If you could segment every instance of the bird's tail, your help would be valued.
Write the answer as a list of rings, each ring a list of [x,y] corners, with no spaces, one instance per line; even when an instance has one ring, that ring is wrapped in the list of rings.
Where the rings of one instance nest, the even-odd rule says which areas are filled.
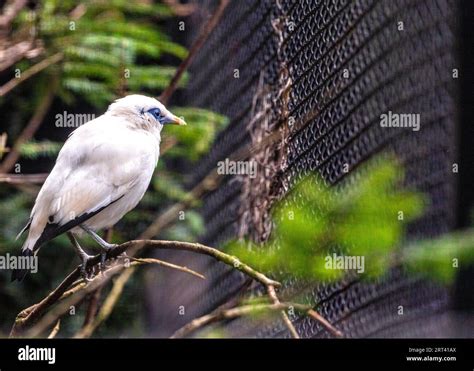
[[[21,269],[20,268],[12,270],[11,280],[12,281],[10,282],[17,281],[21,282],[24,278],[30,271],[29,269]],[[28,248],[24,249],[22,249],[21,254],[21,256],[32,257],[34,254],[32,250]]]
[[[34,250],[31,242],[30,236],[28,236],[22,247],[20,256],[29,257],[35,256],[34,255]],[[17,281],[21,282],[24,278],[29,272],[29,270],[27,269],[21,269],[20,268],[12,270],[11,278],[11,282],[16,281]],[[22,233],[29,229],[29,228],[31,224],[31,217],[27,224],[17,236],[16,239],[20,237]]]

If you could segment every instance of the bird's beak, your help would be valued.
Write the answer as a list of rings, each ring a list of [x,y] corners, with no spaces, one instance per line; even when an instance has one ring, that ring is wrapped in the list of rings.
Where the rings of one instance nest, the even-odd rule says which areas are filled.
[[[185,121],[181,118],[174,115],[171,115],[170,119],[169,119],[168,123],[176,125],[180,125],[184,126],[187,125]]]

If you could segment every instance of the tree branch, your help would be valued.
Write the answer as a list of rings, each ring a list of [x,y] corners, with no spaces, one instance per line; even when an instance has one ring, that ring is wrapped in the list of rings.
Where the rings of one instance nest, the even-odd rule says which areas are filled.
[[[21,83],[35,75],[50,66],[57,63],[64,58],[62,53],[58,53],[49,57],[34,65],[21,74],[20,78],[14,78],[10,80],[6,83],[0,87],[0,97],[2,97],[12,90]]]
[[[60,324],[61,322],[59,318],[57,322],[56,323],[56,324],[49,335],[48,334],[48,339],[50,339],[55,338],[60,329]]]
[[[12,149],[8,154],[0,165],[0,173],[8,173],[14,166],[20,156],[19,151],[21,145],[32,138],[40,126],[52,103],[55,95],[58,81],[57,77],[53,79],[52,83],[49,85],[48,90],[39,104],[29,122],[17,139]]]
[[[293,338],[300,338],[299,335],[296,330],[288,316],[285,310],[281,310],[280,313],[283,321]],[[277,306],[281,303],[276,293],[275,288],[273,285],[269,285],[265,288],[267,289],[267,293],[270,298],[275,306]]]
[[[167,87],[160,96],[159,99],[162,103],[166,105],[169,99],[174,92],[182,76],[193,60],[196,55],[218,23],[225,9],[229,3],[229,0],[221,0],[216,10],[201,30],[197,38],[192,45],[186,58],[181,63],[172,79]]]
[[[16,185],[21,184],[42,184],[48,176],[48,173],[40,173],[38,174],[0,174],[0,183],[4,183]]]
[[[3,13],[0,17],[0,29],[4,29],[9,27],[14,19],[21,10],[26,6],[27,2],[27,0],[12,0],[14,1],[9,1],[3,8]]]
[[[87,295],[92,294],[111,280],[112,276],[120,272],[128,266],[122,261],[129,258],[121,254],[132,249],[138,251],[145,248],[166,249],[192,252],[209,256],[242,272],[264,286],[272,303],[263,305],[246,305],[229,309],[219,309],[212,313],[194,320],[175,333],[172,337],[181,337],[209,324],[225,319],[234,318],[263,310],[278,310],[293,337],[299,338],[298,334],[287,315],[285,309],[292,308],[302,312],[321,323],[333,336],[342,337],[342,333],[334,327],[310,306],[294,303],[282,303],[278,298],[275,288],[280,287],[280,283],[269,278],[264,274],[241,262],[235,257],[214,248],[197,243],[159,240],[136,240],[126,242],[116,247],[108,253],[107,262],[114,260],[114,264],[101,274],[97,275],[88,284],[77,279],[80,277],[80,267],[76,268],[57,288],[41,301],[19,313],[11,331],[10,338],[26,334],[26,336],[38,336],[48,329],[54,323],[59,326],[58,321],[70,308],[81,302]],[[117,281],[121,283],[114,286],[96,317],[92,316],[74,337],[80,338],[89,337],[111,312],[123,289],[129,275],[120,275]],[[157,264],[173,268],[203,278],[204,276],[185,267],[179,266],[156,259],[136,259],[129,265]],[[98,255],[90,259],[87,266],[88,271],[97,268],[102,258]],[[62,302],[49,312],[46,311],[58,302]],[[132,271],[129,267],[125,272]]]
[[[229,319],[233,319],[248,315],[254,315],[266,311],[283,311],[289,308],[291,306],[286,303],[279,303],[277,304],[256,304],[244,305],[229,309],[221,309],[193,320],[188,323],[173,334],[170,338],[183,338],[204,327],[214,323]]]
[[[63,308],[51,310],[47,319],[42,318],[41,323],[35,330],[27,332],[32,336],[37,336],[65,313],[68,308],[83,299],[86,294],[92,292],[107,282],[112,274],[116,274],[125,268],[124,264],[119,265],[115,264],[101,275],[95,277],[91,282],[84,284],[77,280],[81,277],[79,266],[65,278],[61,284],[40,302],[20,312],[17,316],[9,337],[20,336],[29,327],[36,322],[45,314],[47,310],[59,301],[65,302]],[[136,240],[126,242],[116,247],[107,254],[107,261],[118,257],[128,250],[138,251],[145,248],[166,249],[192,252],[209,256],[240,271],[265,286],[271,285],[275,287],[280,287],[280,283],[269,278],[240,261],[234,256],[222,252],[214,248],[197,243],[157,240]],[[156,259],[146,260],[133,261],[131,265],[155,263],[175,268],[202,278],[203,276],[185,267],[179,267],[173,264],[160,261]],[[86,269],[91,270],[97,269],[101,260],[101,255],[96,255],[88,261]]]
[[[263,303],[244,305],[228,309],[217,309],[211,313],[195,319],[183,326],[172,335],[171,338],[179,338],[186,337],[199,330],[211,324],[225,320],[239,318],[239,317],[258,314],[267,311],[276,311],[286,313],[287,310],[295,310],[311,317],[320,323],[334,336],[339,338],[344,336],[342,333],[331,325],[310,306],[297,303],[287,302],[280,302],[278,299],[278,303]],[[294,330],[297,336],[296,330]]]

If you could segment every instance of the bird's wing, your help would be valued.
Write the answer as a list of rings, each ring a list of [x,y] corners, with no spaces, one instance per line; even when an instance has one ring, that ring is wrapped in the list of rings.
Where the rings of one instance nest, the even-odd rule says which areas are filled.
[[[100,125],[85,125],[76,130],[66,142],[60,152],[55,166],[43,186],[37,198],[33,209],[29,236],[23,248],[36,249],[48,240],[82,223],[121,198],[134,187],[139,178],[144,166],[150,166],[150,144],[141,138],[133,138],[136,134],[118,125],[112,128],[109,124],[101,122]]]

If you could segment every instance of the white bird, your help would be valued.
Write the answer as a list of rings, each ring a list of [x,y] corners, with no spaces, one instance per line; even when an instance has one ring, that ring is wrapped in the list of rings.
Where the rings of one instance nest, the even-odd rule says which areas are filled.
[[[82,249],[74,236],[86,231],[105,251],[115,246],[104,241],[95,231],[112,226],[117,222],[141,200],[148,187],[159,158],[160,134],[164,124],[186,125],[184,120],[172,114],[156,99],[140,95],[130,95],[113,102],[103,115],[81,126],[72,132],[59,153],[55,165],[38,194],[28,222],[19,235],[28,230],[28,236],[22,247],[22,256],[32,256],[37,254],[41,246],[58,235],[67,232],[82,261],[84,271],[89,257]],[[12,276],[12,280],[22,280],[28,271],[22,270],[14,270]]]

